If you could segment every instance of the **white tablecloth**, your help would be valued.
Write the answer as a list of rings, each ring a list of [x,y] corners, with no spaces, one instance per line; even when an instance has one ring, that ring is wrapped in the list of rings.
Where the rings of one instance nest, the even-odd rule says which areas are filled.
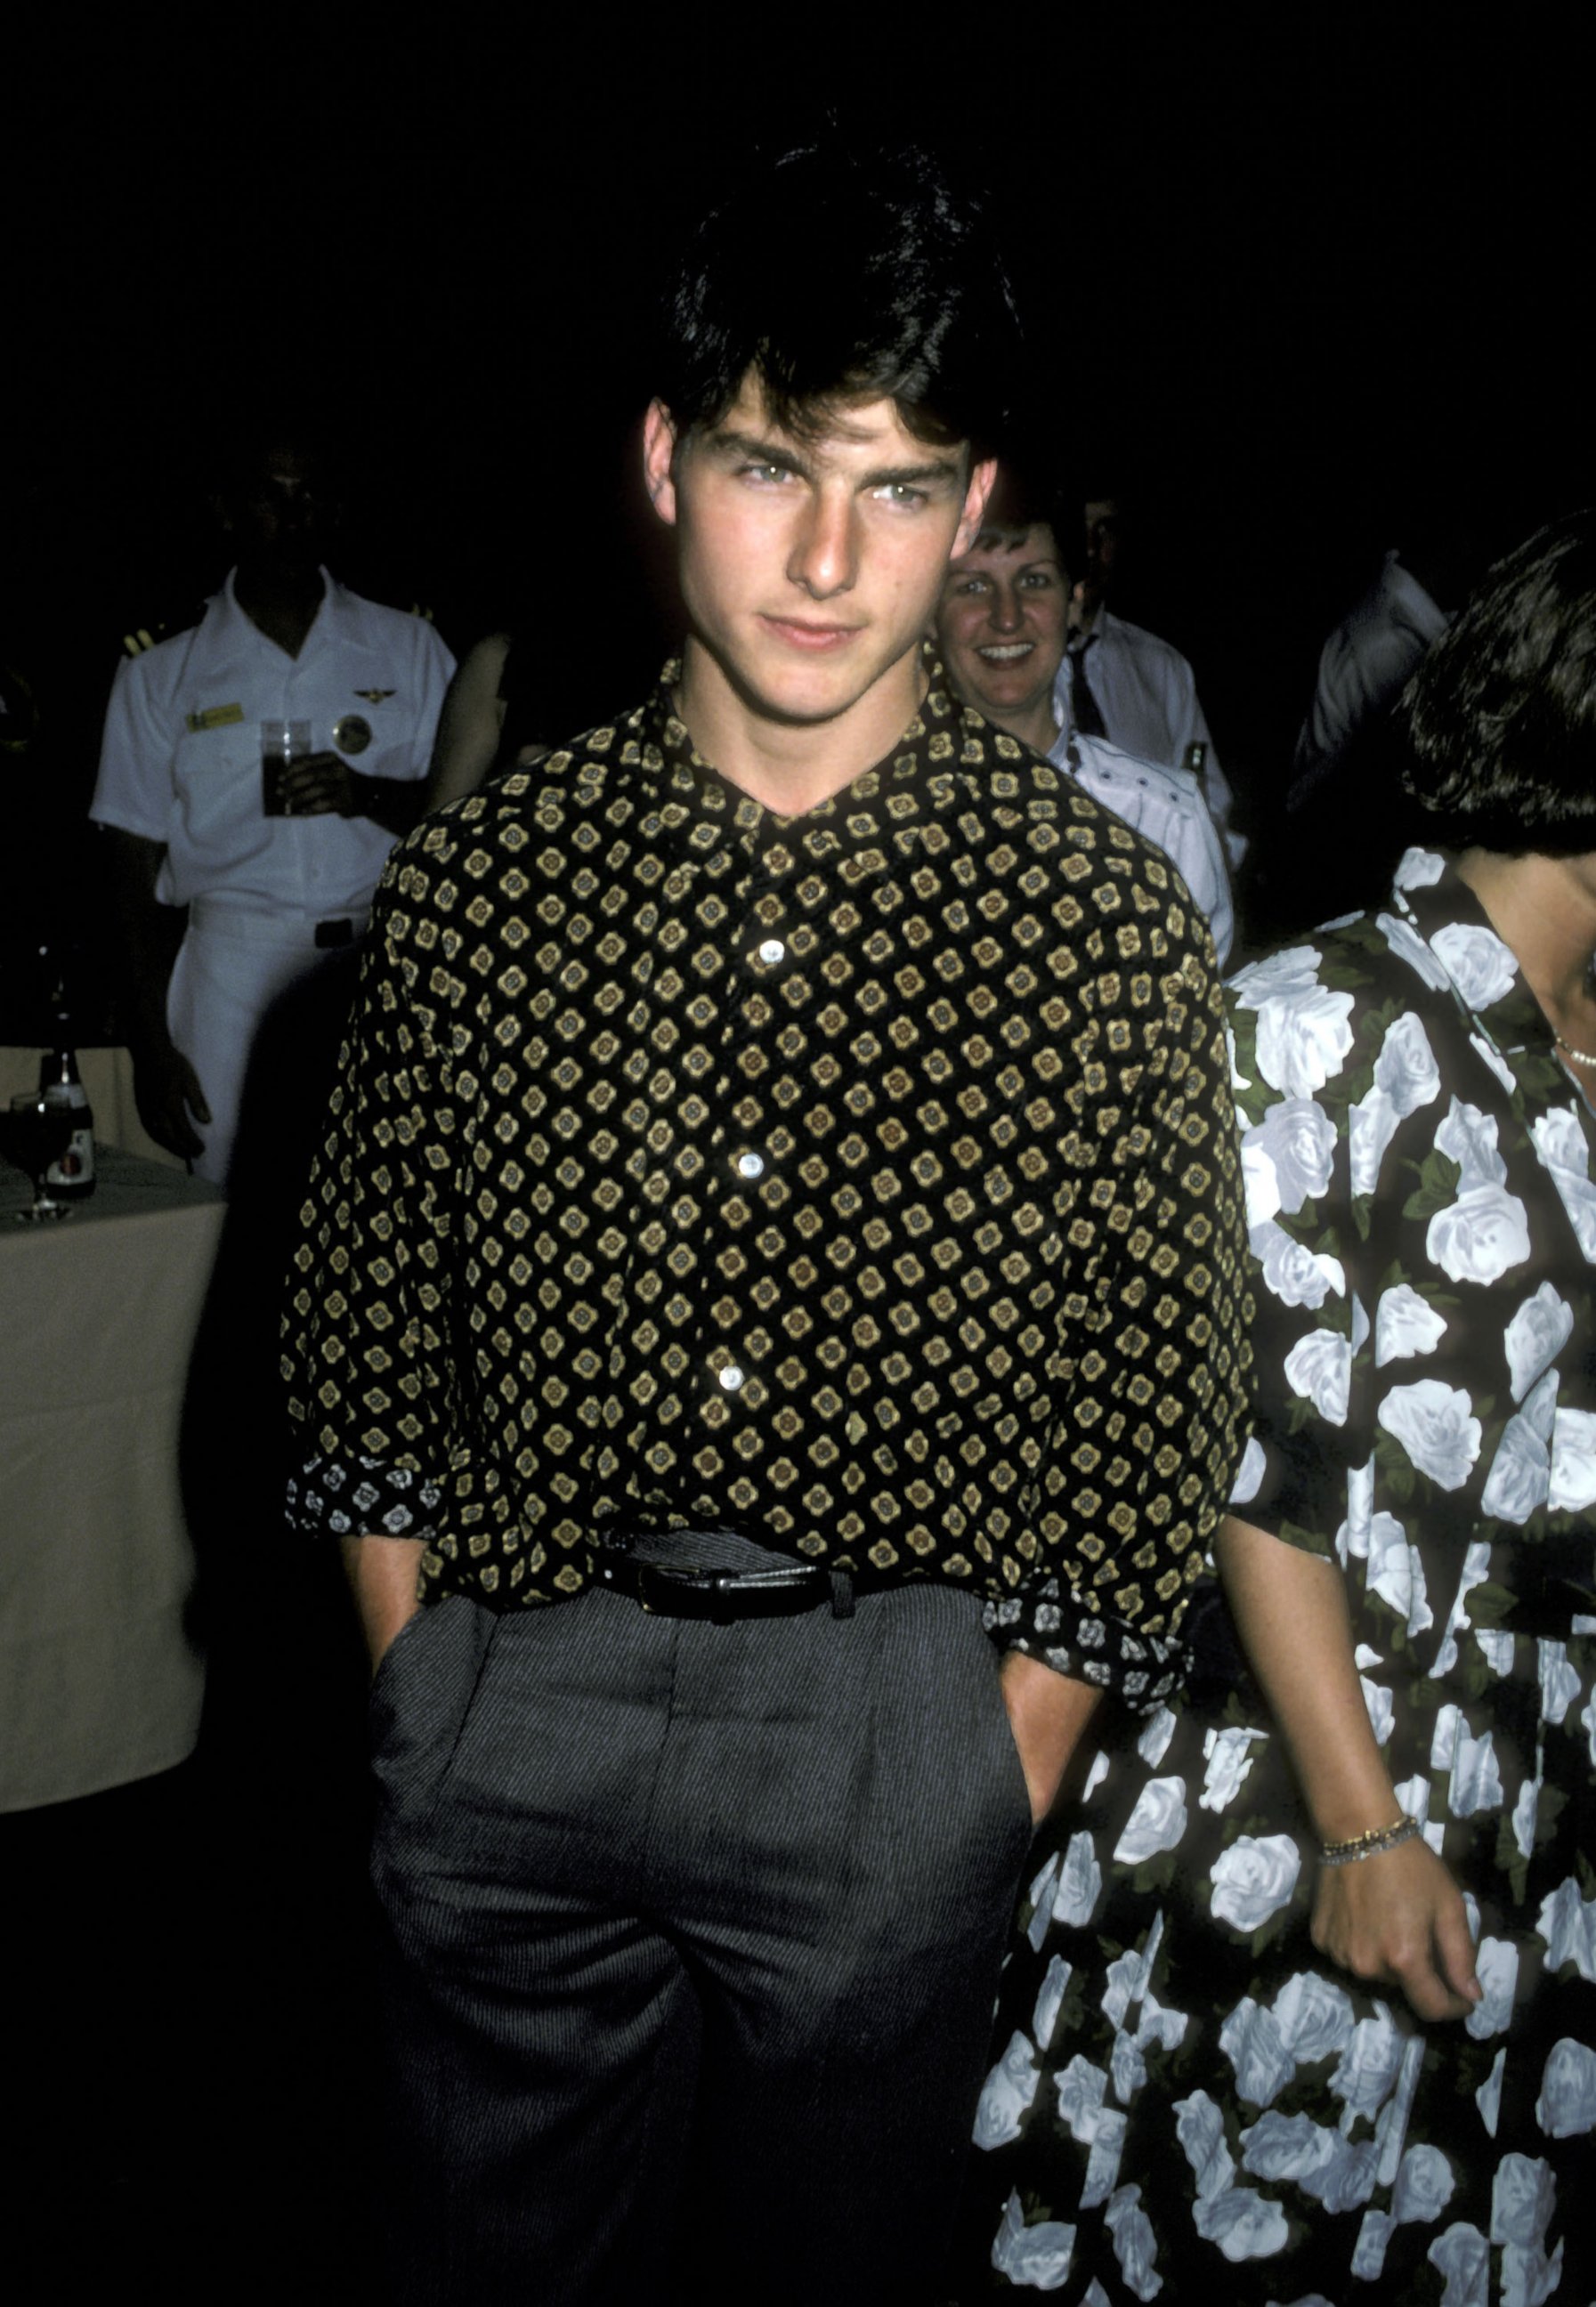
[[[203,1683],[202,1664],[184,1629],[194,1566],[178,1485],[178,1432],[192,1343],[214,1259],[225,1205],[219,1193],[183,1172],[99,1145],[98,1193],[63,1222],[37,1226],[15,1223],[11,1214],[32,1198],[29,1180],[0,1161],[0,1811],[32,1808],[129,1782],[179,1763],[195,1745]]]

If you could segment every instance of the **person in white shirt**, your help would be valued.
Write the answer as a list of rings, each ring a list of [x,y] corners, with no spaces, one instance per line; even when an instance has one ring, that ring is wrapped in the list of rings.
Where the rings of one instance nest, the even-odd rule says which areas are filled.
[[[333,517],[319,458],[306,446],[279,438],[242,456],[217,508],[237,548],[237,562],[196,626],[124,661],[113,684],[90,817],[105,830],[129,971],[124,1007],[139,1112],[151,1137],[210,1179],[226,1183],[242,1085],[256,1027],[274,997],[330,950],[359,939],[376,880],[393,842],[419,815],[434,730],[454,660],[425,620],[366,601],[336,582],[321,560]],[[308,723],[310,751],[282,770],[274,793],[262,777],[262,722]]]
[[[1234,795],[1214,748],[1189,662],[1171,643],[1111,612],[1105,597],[1120,552],[1122,516],[1118,499],[1089,499],[1085,505],[1085,568],[1072,589],[1069,644],[1055,683],[1054,709],[1061,727],[1103,738],[1149,761],[1195,771],[1200,777],[1212,817],[1222,833],[1231,870],[1240,867],[1248,843],[1231,825]]]
[[[1005,473],[1006,493],[1000,517],[982,527],[971,550],[953,560],[943,584],[936,630],[948,678],[961,698],[991,723],[1046,754],[1171,859],[1209,922],[1220,964],[1226,962],[1233,936],[1233,909],[1224,849],[1196,778],[1188,771],[1137,757],[1108,739],[1082,733],[1056,705],[1068,630],[1070,583],[1051,524],[1034,516],[1019,485]]]

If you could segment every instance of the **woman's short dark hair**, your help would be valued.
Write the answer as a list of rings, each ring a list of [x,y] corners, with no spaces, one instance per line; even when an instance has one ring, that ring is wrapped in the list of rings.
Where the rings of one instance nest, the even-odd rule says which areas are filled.
[[[891,398],[907,431],[928,442],[965,441],[989,453],[1006,434],[1023,351],[1007,275],[977,200],[956,190],[939,161],[919,148],[860,152],[830,142],[795,149],[754,174],[703,221],[690,244],[666,300],[656,385],[681,434],[720,420],[751,370],[759,377],[772,418],[800,439],[823,429],[828,407],[845,399]]]
[[[1571,855],[1596,848],[1596,510],[1587,509],[1543,529],[1494,566],[1446,632],[1432,645],[1402,696],[1397,720],[1411,753],[1403,780],[1448,847],[1480,846],[1497,853]]]

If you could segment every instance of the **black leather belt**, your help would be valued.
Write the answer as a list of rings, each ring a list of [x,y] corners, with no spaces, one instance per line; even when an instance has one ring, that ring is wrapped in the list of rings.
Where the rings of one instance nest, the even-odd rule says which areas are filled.
[[[357,932],[355,921],[348,917],[334,917],[319,921],[314,924],[313,938],[317,948],[341,948],[353,942]]]
[[[596,1574],[610,1590],[637,1600],[644,1611],[663,1616],[728,1624],[737,1619],[795,1615],[828,1605],[836,1616],[852,1616],[854,1592],[860,1587],[877,1588],[889,1582],[816,1564],[784,1563],[768,1569],[732,1573],[648,1564],[626,1554],[600,1555]]]

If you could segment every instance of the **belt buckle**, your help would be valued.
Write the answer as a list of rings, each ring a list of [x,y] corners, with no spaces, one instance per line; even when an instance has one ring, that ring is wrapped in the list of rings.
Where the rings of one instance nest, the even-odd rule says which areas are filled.
[[[636,1583],[636,1598],[641,1609],[648,1615],[681,1615],[680,1598],[683,1592],[695,1591],[690,1582],[692,1574],[672,1571],[659,1565],[638,1561],[633,1557],[631,1566]]]

